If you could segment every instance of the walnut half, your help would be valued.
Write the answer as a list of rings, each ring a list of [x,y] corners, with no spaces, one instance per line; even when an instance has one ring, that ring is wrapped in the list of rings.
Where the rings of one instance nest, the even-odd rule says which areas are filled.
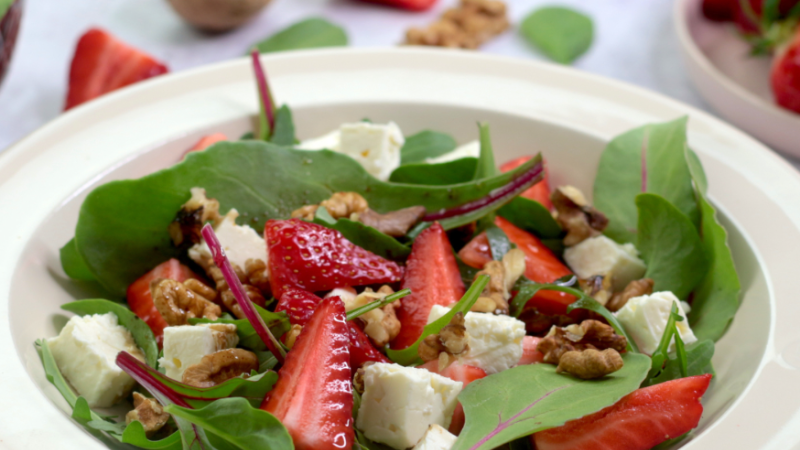
[[[556,220],[567,233],[563,241],[565,246],[573,246],[590,237],[599,235],[608,225],[608,219],[599,211],[590,205],[580,190],[572,186],[560,186],[552,193],[551,200],[557,212]]]
[[[585,320],[579,325],[570,325],[564,328],[553,327],[550,332],[537,346],[537,350],[544,354],[543,362],[559,366],[559,372],[567,372],[584,379],[601,377],[620,369],[623,361],[618,353],[626,351],[627,343],[625,337],[616,334],[611,326],[595,320]],[[593,350],[586,355],[580,355],[588,350]],[[567,354],[567,359],[562,367],[562,362]],[[608,356],[612,353],[616,353],[616,357]],[[596,353],[602,353],[601,357]]]
[[[457,357],[469,350],[468,340],[469,338],[466,331],[464,314],[459,312],[454,315],[449,324],[442,328],[438,334],[434,334],[427,336],[419,346],[418,351],[420,358],[427,362],[441,358],[440,354],[444,353],[453,357]]]
[[[189,385],[202,388],[215,386],[229,379],[243,375],[247,376],[254,370],[258,369],[258,358],[254,353],[243,349],[236,348],[223,350],[204,356],[199,363],[188,367],[184,373],[182,378],[182,382]]]
[[[638,280],[634,280],[629,283],[622,292],[615,293],[605,306],[610,311],[615,312],[621,309],[632,298],[645,295],[649,295],[653,293],[654,284],[654,280],[647,278]]]
[[[184,325],[188,324],[188,319],[202,317],[214,320],[220,317],[221,311],[220,307],[209,300],[190,289],[185,285],[175,280],[158,278],[151,281],[150,289],[154,304],[161,315],[170,326]]]
[[[618,351],[610,348],[602,351],[594,349],[588,349],[581,351],[568,351],[561,356],[556,371],[558,373],[566,372],[582,379],[595,379],[617,371],[623,367],[623,361],[621,356]]]
[[[148,398],[134,391],[133,398],[134,410],[129,411],[126,415],[126,425],[134,421],[138,421],[142,424],[147,436],[150,436],[163,427],[167,422],[170,416],[163,409],[162,405],[154,399]]]

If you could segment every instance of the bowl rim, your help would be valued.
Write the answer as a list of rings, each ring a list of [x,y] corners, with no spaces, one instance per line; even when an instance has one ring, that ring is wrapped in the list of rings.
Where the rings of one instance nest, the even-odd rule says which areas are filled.
[[[439,70],[449,74],[452,70],[442,66],[465,67],[513,81],[539,74],[548,80],[534,78],[525,81],[532,85],[549,83],[560,86],[579,81],[590,87],[576,89],[578,96],[589,95],[582,91],[591,88],[604,91],[594,93],[596,97],[623,104],[634,118],[627,119],[638,124],[645,117],[673,117],[680,114],[690,114],[694,121],[690,125],[690,140],[703,140],[701,157],[707,153],[726,157],[723,164],[744,166],[755,157],[761,166],[759,186],[786,209],[787,219],[800,230],[800,207],[792,207],[791,199],[800,193],[800,174],[787,162],[741,131],[702,111],[636,86],[552,64],[495,56],[456,51],[408,48],[371,49],[326,49],[261,56],[264,62],[296,67],[299,74],[310,61],[346,59],[370,68],[373,60],[396,61],[397,67],[407,65],[413,69],[431,64],[440,64]],[[234,73],[247,65],[247,58],[242,58],[167,76],[161,77],[124,89],[72,110],[21,140],[0,155],[0,200],[8,196],[11,188],[17,187],[24,172],[61,141],[80,134],[75,128],[82,122],[97,120],[110,122],[124,120],[132,104],[143,104],[172,89],[180,91],[203,91],[196,86],[216,76]],[[6,254],[0,254],[0,310],[8,310],[8,290],[12,270],[18,265],[31,230],[23,229],[28,224],[0,224],[0,231],[20,235]],[[113,156],[92,152],[94,159],[84,172],[92,174],[81,178],[79,183],[64,189],[70,195],[103,170],[140,151],[140,147]],[[761,374],[768,359],[778,359],[766,351],[758,370],[743,393],[707,431],[718,428],[742,401],[756,382],[764,383]],[[37,408],[46,408],[49,417],[74,426],[47,397],[39,395],[23,408],[38,413]],[[714,132],[729,135],[737,141],[733,152],[711,149],[704,140]],[[9,373],[13,380],[23,372],[21,391],[29,393],[37,388],[21,365],[8,368],[0,367],[0,374]],[[0,411],[0,436],[13,438],[12,424],[19,424],[22,419],[8,411]],[[7,327],[0,326],[0,356],[10,357],[17,353]],[[616,133],[618,125],[595,124],[594,128],[586,127],[586,132],[606,138]],[[0,392],[2,403],[19,400],[19,393]],[[187,123],[180,122],[171,133],[197,131]],[[257,110],[254,97],[252,102],[236,106],[252,113]],[[781,190],[772,189],[764,179],[784,183]],[[769,344],[774,345],[774,307]],[[64,445],[63,436],[51,436],[51,442]],[[63,203],[63,198],[46,206],[49,211]],[[87,434],[82,444],[97,443]],[[154,145],[164,136],[148,138]],[[182,99],[178,93],[170,93],[176,102]],[[138,107],[152,110],[156,103]],[[24,428],[29,431],[37,429],[28,423]],[[10,318],[0,316],[0,323],[6,323]],[[560,118],[550,118],[551,123],[559,123]],[[509,111],[505,104],[499,111]],[[289,75],[281,73],[275,80]],[[693,440],[687,447],[700,443]],[[484,63],[488,68],[474,67]],[[800,437],[794,436],[795,442],[800,442]],[[70,433],[71,438],[80,434]]]

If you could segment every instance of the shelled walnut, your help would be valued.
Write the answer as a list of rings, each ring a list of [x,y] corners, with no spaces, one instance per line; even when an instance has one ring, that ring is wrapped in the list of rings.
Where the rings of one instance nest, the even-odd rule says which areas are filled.
[[[246,267],[252,270],[247,272],[243,271],[238,265],[232,264],[234,271],[242,284],[244,290],[250,301],[262,307],[266,306],[266,300],[262,290],[250,283],[263,283],[263,277],[269,277],[266,274],[266,265],[263,261],[250,259],[246,261]],[[246,318],[221,271],[213,262],[207,260],[203,265],[208,275],[215,283],[218,296],[217,303],[223,306],[241,320]],[[268,278],[266,283],[268,286]]]
[[[180,282],[169,279],[158,278],[151,281],[150,288],[154,304],[161,315],[170,326],[184,325],[188,324],[188,319],[200,317],[216,320],[221,314],[220,307]]]
[[[397,307],[395,303],[391,303],[380,308],[374,309],[363,314],[356,319],[364,325],[364,332],[373,342],[378,348],[382,348],[398,335],[401,328],[401,324],[396,315],[395,310]],[[366,288],[364,292],[356,296],[344,299],[345,309],[349,311],[368,304],[372,302],[377,301],[394,292],[389,286],[384,285],[377,292],[373,292],[371,288]]]
[[[585,320],[579,325],[570,325],[564,328],[553,327],[546,337],[539,342],[536,349],[544,354],[543,362],[558,365],[560,372],[566,372],[585,379],[601,377],[620,369],[623,362],[619,353],[626,351],[627,343],[625,337],[616,334],[612,327],[596,320]],[[593,350],[585,355],[580,354],[588,350]]]
[[[590,205],[581,191],[572,186],[560,186],[552,193],[551,200],[556,211],[556,220],[567,233],[563,241],[565,246],[573,246],[590,237],[599,235],[608,226],[608,220],[605,215]]]
[[[499,314],[508,314],[509,308],[510,291],[516,282],[525,270],[525,255],[520,249],[512,249],[503,256],[502,261],[490,261],[484,265],[483,269],[476,274],[475,278],[481,275],[488,275],[491,279],[471,310],[478,312],[489,312]]]
[[[126,415],[126,425],[134,421],[139,421],[142,425],[147,436],[151,436],[165,425],[171,416],[164,411],[162,405],[154,399],[148,398],[134,391],[133,396],[133,404],[135,409],[129,411]]]
[[[210,221],[216,226],[222,221],[223,217],[219,213],[219,203],[216,199],[207,199],[205,189],[197,187],[190,189],[191,194],[191,198],[183,205],[176,215],[175,219],[170,224],[168,228],[173,244],[177,247],[188,245],[196,244],[202,241],[201,230],[205,222]]]
[[[418,353],[421,359],[425,361],[440,360],[440,366],[442,366],[442,355],[443,353],[448,362],[444,363],[445,367],[449,362],[449,357],[456,358],[469,350],[469,338],[466,331],[464,314],[460,311],[454,315],[449,324],[443,327],[438,334],[433,334],[426,337],[420,344],[418,348]]]
[[[253,370],[257,370],[259,366],[257,356],[252,352],[242,349],[237,348],[218,351],[214,353],[203,356],[200,362],[188,367],[183,374],[182,378],[182,382],[189,385],[202,388],[215,386],[229,379],[244,375],[248,376]]]
[[[647,278],[638,280],[634,280],[629,283],[622,292],[615,293],[605,306],[610,311],[615,312],[621,309],[632,298],[645,295],[649,295],[653,293],[654,284],[654,280]]]
[[[424,29],[412,28],[407,31],[405,45],[421,45],[471,49],[475,49],[494,37],[507,30],[509,26],[505,3],[497,0],[461,0],[460,5],[445,12],[440,19]]]

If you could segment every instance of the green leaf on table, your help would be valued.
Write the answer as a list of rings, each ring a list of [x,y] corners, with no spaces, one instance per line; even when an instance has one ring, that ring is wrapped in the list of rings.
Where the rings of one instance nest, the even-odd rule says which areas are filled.
[[[344,29],[322,18],[312,17],[296,23],[278,32],[255,45],[259,52],[265,53],[314,48],[348,46],[348,38]]]
[[[557,239],[560,241],[563,234],[563,230],[556,221],[548,209],[539,202],[518,196],[498,210],[498,215],[506,219],[516,226],[532,233],[542,239]]]
[[[636,196],[636,205],[638,209],[638,240],[637,247],[647,266],[645,277],[654,279],[654,291],[671,291],[680,299],[686,299],[694,287],[705,277],[709,267],[709,261],[696,228],[683,213],[660,195],[646,193]]]
[[[406,366],[417,365],[423,363],[418,354],[418,348],[420,344],[427,336],[438,333],[443,328],[450,323],[451,319],[459,312],[467,314],[475,303],[489,281],[488,275],[481,275],[472,285],[458,302],[452,306],[449,312],[433,322],[430,323],[425,326],[421,335],[413,345],[401,350],[387,349],[387,356],[394,362]]]
[[[138,317],[127,307],[122,304],[103,299],[87,299],[73,302],[62,305],[61,308],[81,316],[112,313],[116,315],[120,325],[126,328],[131,334],[136,344],[145,354],[146,363],[151,367],[156,367],[158,356],[158,347],[153,333],[147,324]]]
[[[691,376],[715,373],[711,362],[715,349],[714,343],[710,340],[704,339],[685,346],[686,366],[686,376]],[[644,386],[657,384],[684,377],[681,371],[681,363],[677,355],[673,355],[668,358],[663,368],[658,375],[645,381]]]
[[[457,206],[483,197],[514,179],[537,163],[535,159],[513,170],[491,178],[473,182],[444,186],[420,186],[382,182],[369,175],[361,165],[346,155],[325,150],[313,152],[289,149],[261,141],[240,141],[236,142],[221,142],[203,152],[193,152],[181,163],[139,179],[112,181],[93,190],[83,203],[76,230],[76,240],[79,253],[99,282],[112,293],[123,296],[128,285],[160,263],[174,257],[181,257],[181,251],[173,246],[167,228],[179,209],[190,198],[190,188],[199,186],[205,188],[208,196],[219,200],[221,212],[235,207],[239,212],[238,224],[248,224],[257,231],[262,231],[267,219],[287,219],[292,211],[304,205],[318,203],[328,198],[335,192],[347,191],[360,192],[373,210],[382,213],[419,205],[431,211]],[[476,214],[485,215],[487,211],[479,210]]]
[[[222,323],[233,324],[237,326],[237,334],[239,338],[239,345],[255,351],[264,351],[266,346],[261,338],[247,319],[233,319],[221,318],[213,320],[205,318],[190,318],[189,323],[193,325],[199,323]],[[254,306],[274,336],[279,338],[290,329],[290,324],[287,316],[285,312],[281,312],[277,313],[269,311],[255,304]]]
[[[291,110],[287,105],[283,105],[275,112],[275,122],[274,129],[269,141],[277,145],[286,146],[293,146],[297,141],[295,134],[295,128]]]
[[[430,130],[425,130],[407,137],[401,151],[401,165],[416,163],[423,163],[426,159],[439,157],[452,151],[457,148],[457,143],[453,137],[448,134]]]
[[[697,195],[701,216],[701,233],[703,245],[710,260],[710,268],[695,290],[692,305],[688,318],[693,331],[698,339],[709,339],[716,341],[723,335],[738,309],[741,286],[734,264],[732,253],[727,243],[727,232],[719,222],[716,211],[707,198],[707,182],[702,166],[695,153],[687,148],[686,157],[698,191]]]
[[[491,139],[490,130],[488,124],[483,123],[479,123],[480,147],[480,152],[475,173],[472,178],[474,180],[479,180],[497,175],[500,171],[496,167]]]
[[[492,256],[495,261],[501,261],[503,257],[511,248],[511,243],[503,230],[496,226],[493,225],[486,228],[486,234]]]
[[[70,278],[83,281],[94,281],[95,279],[94,275],[86,264],[78,251],[74,237],[59,250],[61,264],[64,271]]]
[[[165,411],[198,427],[203,429],[210,444],[215,448],[220,448],[290,450],[294,448],[291,436],[283,425],[275,416],[252,405],[242,398],[226,398],[215,401],[200,409],[191,409],[183,408],[173,404],[164,407]]]
[[[366,225],[362,223],[343,218],[337,220],[332,218],[325,207],[321,207],[316,210],[314,221],[313,222],[338,231],[352,243],[385,258],[396,261],[404,261],[409,255],[411,250],[409,246],[402,243],[393,237],[389,236],[374,228]]]
[[[536,10],[525,18],[520,27],[521,34],[535,47],[554,61],[564,64],[569,64],[586,52],[592,44],[594,32],[594,27],[591,18],[581,13],[566,7],[548,6]]]
[[[471,181],[475,172],[478,160],[476,158],[466,157],[447,162],[435,164],[421,163],[413,163],[402,165],[393,171],[389,179],[390,182],[422,185],[443,185],[463,183]]]
[[[605,231],[606,235],[621,243],[636,243],[637,217],[636,196],[644,192],[657,194],[666,199],[685,215],[694,226],[699,226],[700,218],[691,175],[685,156],[687,117],[669,122],[645,125],[625,133],[612,140],[602,153],[594,186],[594,206],[608,217],[609,224]]]
[[[650,368],[650,358],[641,354],[627,353],[623,355],[624,366],[618,371],[598,380],[581,380],[571,376],[556,373],[556,366],[548,364],[522,365],[473,382],[462,391],[458,398],[465,410],[466,422],[452,450],[489,450],[527,435],[561,425],[570,420],[579,418],[598,411],[615,403],[621,398],[638,388]]]

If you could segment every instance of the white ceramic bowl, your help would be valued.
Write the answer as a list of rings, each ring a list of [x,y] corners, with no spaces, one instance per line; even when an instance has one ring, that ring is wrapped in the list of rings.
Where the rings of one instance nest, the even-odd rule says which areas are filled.
[[[776,106],[770,87],[770,72],[771,58],[749,56],[750,47],[737,35],[733,24],[712,22],[704,17],[701,11],[702,0],[677,0],[674,7],[675,25],[684,60],[691,78],[700,94],[724,117],[742,129],[750,133],[775,149],[795,157],[800,157],[800,115]]]
[[[800,178],[793,168],[747,135],[702,112],[645,90],[559,66],[462,52],[403,48],[386,50],[332,50],[279,54],[263,57],[279,100],[293,105],[300,138],[316,136],[347,120],[396,121],[407,134],[426,128],[451,132],[462,142],[476,137],[476,120],[490,122],[499,161],[542,150],[548,159],[554,184],[571,183],[589,193],[601,149],[612,136],[645,123],[690,115],[689,139],[705,166],[711,186],[710,194],[723,215],[743,286],[743,304],[727,335],[718,343],[714,362],[718,374],[704,400],[706,411],[699,427],[684,448],[788,448],[800,442],[800,326],[800,303],[796,299],[796,257],[800,252]],[[70,111],[0,155],[0,198],[5,220],[0,221],[0,312],[0,442],[5,449],[97,449],[102,445],[69,419],[64,401],[45,378],[33,344],[35,338],[54,336],[67,317],[58,306],[70,300],[94,295],[86,287],[69,281],[59,266],[58,249],[72,236],[80,204],[90,188],[108,180],[140,176],[176,162],[181,152],[205,132],[220,131],[236,136],[249,128],[258,106],[249,63],[243,59],[147,81]]]

